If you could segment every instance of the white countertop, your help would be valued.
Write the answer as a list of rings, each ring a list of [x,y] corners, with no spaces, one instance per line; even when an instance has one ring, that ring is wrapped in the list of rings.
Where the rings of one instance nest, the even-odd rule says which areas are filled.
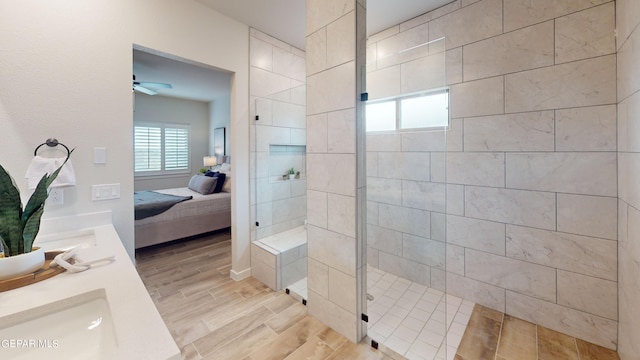
[[[125,250],[112,224],[95,225],[88,228],[71,230],[67,225],[66,229],[72,238],[75,233],[80,238],[90,238],[95,233],[95,245],[78,250],[78,255],[84,262],[113,255],[116,259],[112,263],[92,268],[86,271],[77,273],[66,272],[35,284],[0,293],[0,317],[30,309],[98,289],[105,289],[113,321],[117,343],[117,349],[110,359],[148,359],[152,360],[167,359],[181,359],[180,351],[163,321]],[[46,244],[46,237],[55,238],[55,234],[42,234],[36,242],[42,246]],[[44,229],[52,229],[60,227],[43,226]],[[87,222],[75,221],[85,225]],[[0,348],[0,359],[2,356],[2,348]],[[51,356],[47,359],[56,359]]]

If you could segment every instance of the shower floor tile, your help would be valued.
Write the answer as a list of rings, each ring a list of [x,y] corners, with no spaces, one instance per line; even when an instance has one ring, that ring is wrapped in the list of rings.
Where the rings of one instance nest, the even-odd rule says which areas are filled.
[[[455,355],[474,307],[474,303],[390,274],[379,269],[368,266],[368,293],[373,296],[373,300],[368,300],[367,308],[369,317],[368,330],[368,336],[384,346],[409,359],[426,360],[446,360],[453,359]]]
[[[368,337],[376,341],[383,346],[411,360],[449,360],[454,358],[475,304],[471,301],[465,300],[388,273],[376,268],[368,266],[367,278],[368,292],[374,299],[367,302],[367,312],[369,316]],[[287,287],[291,295],[299,300],[307,298],[307,279],[305,278]]]

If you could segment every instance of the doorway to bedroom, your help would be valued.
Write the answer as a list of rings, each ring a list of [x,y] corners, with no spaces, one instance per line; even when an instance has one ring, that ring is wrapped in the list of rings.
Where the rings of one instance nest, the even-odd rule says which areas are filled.
[[[232,73],[151,49],[134,46],[133,53],[132,95],[133,99],[133,127],[132,131],[135,203],[135,248],[154,246],[176,240],[189,239],[213,232],[230,232],[231,222],[231,195],[230,190],[231,158],[231,91]]]

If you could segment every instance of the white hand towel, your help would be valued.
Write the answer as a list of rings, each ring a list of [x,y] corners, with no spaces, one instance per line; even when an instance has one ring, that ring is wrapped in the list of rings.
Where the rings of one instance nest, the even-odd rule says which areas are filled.
[[[51,175],[59,167],[63,164],[66,158],[47,158],[39,156],[35,156],[32,160],[25,176],[27,180],[29,189],[35,189],[37,185],[45,173]],[[60,187],[76,185],[76,179],[74,170],[70,160],[68,160],[50,187]]]

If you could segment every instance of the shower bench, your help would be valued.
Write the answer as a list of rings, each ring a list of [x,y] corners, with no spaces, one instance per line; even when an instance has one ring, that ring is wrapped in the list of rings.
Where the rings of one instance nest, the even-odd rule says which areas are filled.
[[[307,236],[305,226],[301,226],[251,242],[251,268],[252,276],[259,280],[270,288],[276,291],[283,289],[307,276]]]

